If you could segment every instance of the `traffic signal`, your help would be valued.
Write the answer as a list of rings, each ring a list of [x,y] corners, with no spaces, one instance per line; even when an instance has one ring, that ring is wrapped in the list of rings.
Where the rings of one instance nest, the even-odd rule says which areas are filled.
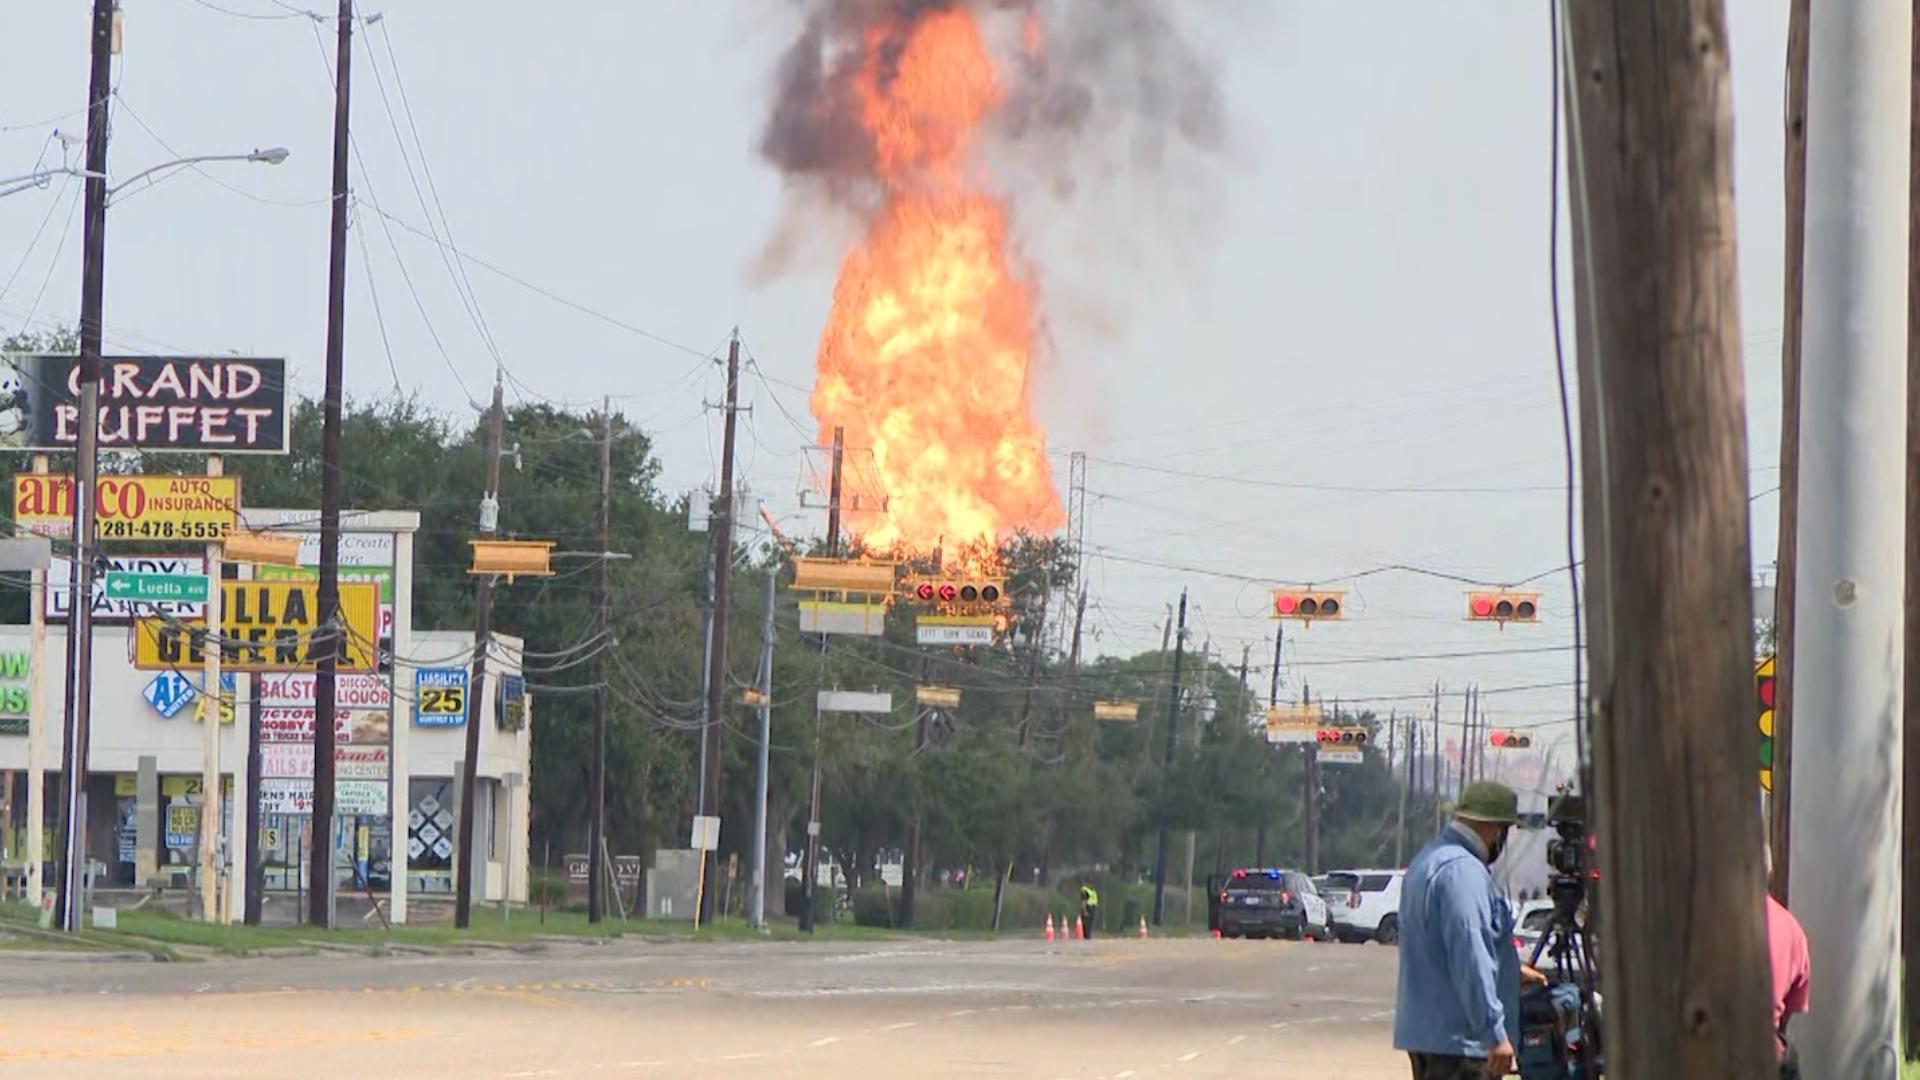
[[[1774,741],[1775,673],[1775,657],[1768,657],[1757,665],[1755,675],[1758,712],[1758,724],[1761,735],[1758,757],[1760,783],[1764,790],[1770,793],[1772,789],[1772,772]]]
[[[1363,727],[1342,726],[1342,727],[1321,728],[1316,730],[1316,740],[1321,744],[1361,747],[1367,745],[1369,738],[1369,730]]]
[[[1343,591],[1277,589],[1272,592],[1272,617],[1280,619],[1296,619],[1309,622],[1315,619],[1336,619],[1344,617]]]
[[[1540,593],[1498,590],[1468,593],[1467,621],[1492,621],[1503,624],[1509,622],[1537,622]]]
[[[919,579],[914,583],[912,595],[921,603],[936,606],[977,606],[1000,607],[1005,597],[1003,580],[995,579],[967,578],[937,579]]]
[[[1494,731],[1489,734],[1489,744],[1493,747],[1503,749],[1525,749],[1530,748],[1532,740],[1530,734],[1510,731]]]

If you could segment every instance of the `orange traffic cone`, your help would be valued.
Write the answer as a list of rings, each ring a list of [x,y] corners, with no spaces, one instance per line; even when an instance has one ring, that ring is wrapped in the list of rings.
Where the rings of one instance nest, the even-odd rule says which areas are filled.
[[[1044,935],[1044,940],[1049,943],[1055,941],[1055,931],[1053,919],[1050,911],[1046,917]]]
[[[1085,934],[1084,925],[1081,917],[1077,915],[1074,922],[1074,940],[1085,941]]]
[[[1138,937],[1141,940],[1146,940],[1149,936],[1148,926],[1144,915],[1142,915],[1139,922]]]

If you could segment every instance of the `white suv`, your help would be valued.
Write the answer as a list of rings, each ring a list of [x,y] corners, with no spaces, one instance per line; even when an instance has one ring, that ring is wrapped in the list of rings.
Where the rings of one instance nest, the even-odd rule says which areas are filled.
[[[1326,892],[1336,896],[1345,893],[1345,912],[1338,910],[1344,905],[1334,904],[1333,931],[1339,940],[1350,942],[1378,941],[1384,944],[1396,944],[1398,939],[1398,915],[1405,870],[1368,869],[1337,871],[1327,874]]]

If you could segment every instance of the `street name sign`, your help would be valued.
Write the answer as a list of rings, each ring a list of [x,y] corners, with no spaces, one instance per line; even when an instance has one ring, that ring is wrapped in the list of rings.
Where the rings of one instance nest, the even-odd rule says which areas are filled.
[[[106,596],[111,600],[146,602],[182,602],[205,603],[209,593],[207,576],[203,575],[189,575],[109,571],[106,580]]]

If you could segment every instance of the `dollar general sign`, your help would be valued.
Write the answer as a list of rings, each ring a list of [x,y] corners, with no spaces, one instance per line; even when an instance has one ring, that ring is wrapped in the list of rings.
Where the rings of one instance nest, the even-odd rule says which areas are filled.
[[[313,582],[251,582],[223,581],[222,621],[219,630],[222,665],[233,671],[278,672],[315,670],[325,645],[317,636],[319,619],[318,584]],[[144,618],[136,621],[135,667],[146,671],[198,667],[205,659],[208,632],[203,620]],[[378,633],[378,586],[371,584],[344,583],[339,586],[340,633],[336,651],[338,671],[367,672],[375,670],[374,643]]]

